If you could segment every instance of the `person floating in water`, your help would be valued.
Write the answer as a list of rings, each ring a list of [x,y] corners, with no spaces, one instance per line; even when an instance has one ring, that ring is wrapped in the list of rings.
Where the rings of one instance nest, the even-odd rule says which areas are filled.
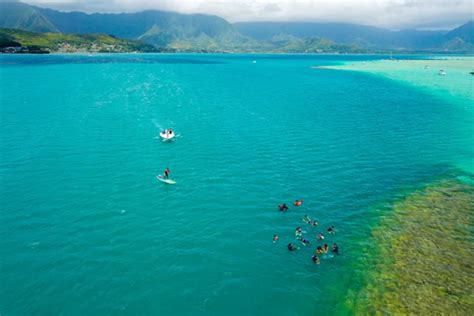
[[[282,203],[284,204],[281,204],[278,206],[280,211],[284,212],[288,211],[288,205],[287,207],[286,203]]]
[[[295,231],[295,236],[297,237],[301,237],[303,234],[304,233],[306,232],[302,231],[302,228],[301,227],[297,227]]]
[[[316,220],[312,220],[309,216],[305,215],[304,216],[302,220],[304,222],[314,227],[318,225],[318,222]]]
[[[323,250],[321,246],[318,246],[316,250],[316,254],[320,254],[323,253]]]
[[[327,232],[333,234],[331,233],[335,233],[335,229],[334,226],[329,226],[331,227],[327,228]]]
[[[291,251],[298,250],[299,248],[291,243],[290,242],[287,246],[288,250]]]
[[[294,205],[297,207],[301,206],[303,203],[303,199],[299,200],[295,200]]]
[[[274,235],[273,238],[273,243],[275,243],[279,240],[279,236],[278,235]]]
[[[310,244],[310,241],[304,238],[301,238],[300,241],[304,246],[306,246]]]
[[[321,233],[320,232],[317,236],[317,240],[324,240],[324,235]]]
[[[324,244],[322,248],[324,253],[327,253],[328,251],[328,244]]]
[[[318,256],[317,255],[313,255],[311,258],[313,262],[313,263],[318,264],[320,264],[320,260]]]
[[[339,255],[339,249],[336,243],[334,243],[332,247],[332,251],[335,255]]]
[[[169,168],[166,168],[163,175],[164,178],[167,179],[169,178],[169,174],[170,172]]]

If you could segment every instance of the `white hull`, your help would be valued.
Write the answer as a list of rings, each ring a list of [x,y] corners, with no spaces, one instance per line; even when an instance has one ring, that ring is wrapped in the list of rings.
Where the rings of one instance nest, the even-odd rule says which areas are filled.
[[[176,182],[174,180],[170,179],[165,179],[163,176],[159,175],[155,178],[157,178],[157,180],[167,184],[176,184]]]

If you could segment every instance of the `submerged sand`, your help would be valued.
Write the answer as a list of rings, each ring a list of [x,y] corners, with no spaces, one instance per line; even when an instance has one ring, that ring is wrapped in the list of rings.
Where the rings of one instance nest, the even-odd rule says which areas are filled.
[[[348,308],[357,314],[384,315],[469,315],[474,311],[474,222],[474,189],[472,176],[466,175],[462,177],[440,181],[414,192],[390,206],[390,210],[385,210],[386,215],[382,220],[380,226],[374,229],[370,244],[376,247],[365,250],[360,262],[366,266],[368,273],[363,276],[365,286],[358,291],[350,293],[347,300]],[[443,57],[430,59],[410,60],[385,60],[347,63],[342,65],[325,67],[340,70],[359,71],[382,77],[415,87],[448,103],[466,108],[466,116],[473,117],[474,103],[474,75],[469,74],[474,71],[474,57]],[[466,139],[467,162],[460,157],[456,167],[473,174],[473,140],[472,135]],[[441,69],[446,75],[440,75]]]
[[[442,98],[450,98],[454,97],[463,102],[472,104],[474,100],[474,76],[469,73],[474,71],[474,57],[441,57],[440,58],[413,60],[401,60],[393,59],[362,62],[347,63],[343,65],[325,67],[325,68],[356,71],[361,71],[383,76],[387,78],[407,83],[422,88],[427,88],[433,93]],[[441,76],[439,73],[442,69],[446,74]]]
[[[474,102],[474,75],[470,74],[474,71],[474,56],[467,56],[463,57],[435,57],[430,59],[408,60],[389,59],[372,61],[349,62],[341,65],[318,67],[322,68],[349,71],[358,71],[381,77],[414,87],[419,89],[424,93],[431,95],[448,104],[463,108],[466,112],[464,125],[465,143],[462,156],[458,157],[457,161],[452,163],[455,167],[469,173],[474,174]],[[445,75],[440,75],[440,71],[444,71]]]

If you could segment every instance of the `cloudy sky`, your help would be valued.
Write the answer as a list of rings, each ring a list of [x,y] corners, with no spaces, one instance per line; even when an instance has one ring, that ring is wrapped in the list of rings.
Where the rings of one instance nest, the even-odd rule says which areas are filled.
[[[473,18],[473,0],[251,0],[95,0],[27,0],[23,2],[40,6],[58,9],[63,11],[108,12],[134,12],[146,9],[156,9],[189,13],[204,13],[218,15],[225,18],[231,22],[246,21],[291,21],[350,22],[396,29],[412,28],[429,29],[445,29],[455,27]]]

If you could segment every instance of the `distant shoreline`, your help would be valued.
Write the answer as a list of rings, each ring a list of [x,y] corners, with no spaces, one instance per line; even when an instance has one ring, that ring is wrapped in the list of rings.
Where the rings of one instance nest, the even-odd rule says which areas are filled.
[[[430,52],[424,53],[420,52],[412,53],[400,53],[394,54],[389,52],[383,53],[378,52],[370,53],[283,53],[275,52],[277,53],[253,52],[191,52],[193,51],[187,52],[92,52],[83,51],[79,52],[57,52],[35,53],[18,53],[0,52],[0,55],[52,55],[137,55],[141,54],[150,55],[282,55],[289,56],[293,55],[312,56],[391,56],[431,56],[474,57],[474,54],[468,53],[465,54],[461,53],[446,53]],[[326,66],[322,66],[319,68],[327,68]]]

